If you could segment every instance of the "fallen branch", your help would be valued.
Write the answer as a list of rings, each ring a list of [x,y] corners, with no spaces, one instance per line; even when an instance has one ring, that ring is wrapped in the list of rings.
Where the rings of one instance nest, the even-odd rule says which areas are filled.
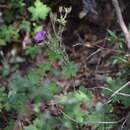
[[[125,119],[123,118],[117,121],[107,121],[109,122],[105,121],[107,122],[102,121],[104,122],[100,121],[88,121],[84,122],[76,120],[71,117],[65,113],[61,110],[60,111],[65,117],[74,122],[80,124],[88,125],[93,124],[117,124],[123,121]]]
[[[120,88],[113,93],[110,98],[111,98],[117,94],[126,87],[130,84],[130,81],[129,81]]]
[[[129,85],[130,85],[130,81],[129,81],[120,88],[113,93],[108,100],[107,103],[104,104],[106,104],[110,103],[112,98],[113,97],[118,94],[118,93]]]
[[[123,18],[120,7],[119,6],[118,0],[112,0],[113,6],[115,7],[116,13],[118,20],[118,21],[123,32],[126,40],[127,42],[127,46],[130,51],[130,34],[124,22]]]
[[[109,91],[113,93],[115,92],[109,88],[105,87],[94,87],[92,88],[87,88],[91,90],[92,89],[99,89],[97,88],[101,89],[104,89]],[[130,97],[130,94],[118,92],[117,95],[125,96],[126,97]]]

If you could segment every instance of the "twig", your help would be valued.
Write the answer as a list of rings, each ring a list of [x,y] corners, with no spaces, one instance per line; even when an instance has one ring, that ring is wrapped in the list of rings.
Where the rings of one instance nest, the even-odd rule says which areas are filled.
[[[113,96],[117,95],[119,92],[130,84],[130,81],[129,81],[120,88],[113,93],[110,97],[107,103],[105,104],[108,104]]]
[[[9,9],[10,7],[6,5],[1,5],[0,3],[0,8],[4,8]]]
[[[100,48],[98,49],[87,57],[86,59],[88,60],[90,58],[94,55],[101,51],[102,50],[104,49],[102,48]]]
[[[130,84],[130,81],[129,81],[120,88],[113,93],[110,98],[111,98],[117,94],[118,92],[119,94],[119,90],[120,91],[126,87]]]
[[[118,21],[123,32],[126,40],[127,42],[127,46],[130,51],[130,34],[124,22],[123,18],[120,7],[119,6],[118,0],[112,0],[113,6],[115,7],[116,13],[118,20]]]
[[[124,128],[125,123],[127,126],[127,122],[129,122],[130,115],[130,111],[129,111],[124,122],[123,123],[121,127],[121,130],[125,129]]]
[[[109,91],[113,93],[114,91],[109,88],[105,87],[95,87],[91,88],[87,88],[91,90],[92,89],[99,89],[97,88],[101,89],[104,89]],[[119,95],[127,97],[130,97],[130,94],[124,93],[119,92],[119,93],[116,94]]]
[[[82,122],[74,119],[65,113],[61,110],[59,111],[70,120],[76,123],[87,125],[92,124],[117,124],[123,121],[124,119],[125,118],[119,119],[121,120],[116,121],[108,122],[110,121],[106,122],[108,121],[104,122],[100,121],[95,122],[97,121],[90,121]]]

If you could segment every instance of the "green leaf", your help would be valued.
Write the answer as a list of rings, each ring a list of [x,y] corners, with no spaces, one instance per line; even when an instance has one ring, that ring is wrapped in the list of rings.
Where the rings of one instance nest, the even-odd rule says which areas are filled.
[[[118,38],[115,33],[108,29],[109,30],[107,30],[110,36],[109,35],[107,39],[110,40],[117,40]]]
[[[20,1],[16,0],[11,0],[10,4],[11,8],[15,9],[19,8],[18,9],[24,8],[25,6],[25,2],[24,4],[23,0],[18,0]]]
[[[62,72],[65,79],[68,79],[72,77],[76,76],[76,74],[78,71],[78,65],[72,62],[70,62],[68,63],[62,67],[63,72]]]
[[[8,108],[7,107],[7,94],[5,92],[5,88],[4,87],[0,87],[0,112],[4,109]]]
[[[41,77],[43,77],[48,70],[49,72],[52,68],[50,64],[46,63],[47,64],[40,64],[38,67],[40,68],[30,70],[28,71],[28,75],[27,76],[30,81],[34,84],[36,85],[41,84]]]
[[[6,45],[6,41],[4,39],[0,39],[0,46],[5,46]]]
[[[96,105],[96,112],[102,112],[103,110],[103,108],[104,104],[100,102],[99,101]]]
[[[2,60],[3,70],[2,75],[5,76],[6,76],[10,73],[11,69],[11,68],[8,62],[4,60],[3,62]]]
[[[57,122],[56,123],[57,119],[51,116],[50,115],[48,112],[44,112],[44,114],[40,114],[40,116],[37,116],[39,117],[34,120],[33,119],[33,123],[25,128],[25,130],[53,130],[53,126],[55,126]]]
[[[49,59],[50,61],[54,61],[59,60],[63,58],[63,51],[61,49],[57,49],[53,48],[55,49],[49,49],[48,51]]]
[[[126,96],[120,95],[119,95],[115,96],[115,98],[116,100],[120,100],[126,107],[129,107],[130,105],[129,97],[128,99]],[[121,92],[127,94],[129,94],[130,96],[130,88],[128,87],[125,88],[119,92]]]
[[[87,88],[84,87],[86,86],[81,85],[79,89],[79,91],[80,91],[86,94],[89,99],[90,97],[90,99],[94,97],[94,96],[90,91],[89,92]]]
[[[35,56],[41,53],[42,51],[40,46],[27,46],[25,52],[26,55],[29,55],[33,58],[37,57]]]
[[[18,32],[17,32],[15,27],[11,25],[7,26],[8,25],[0,25],[0,37],[1,39],[5,39],[5,41],[9,41],[13,39],[18,39],[19,37],[19,36]]]
[[[43,24],[42,26],[40,25],[35,25],[33,29],[34,31],[34,33],[36,33],[43,30]]]
[[[20,29],[27,32],[30,32],[31,28],[30,26],[31,26],[30,22],[28,21],[23,20],[21,24],[20,25]]]
[[[48,72],[46,71],[51,71],[52,70],[52,66],[48,63],[43,63],[45,64],[41,64],[40,63],[39,68],[42,73]]]
[[[113,92],[109,91],[104,89],[102,92],[107,95],[110,95],[111,94],[123,86],[126,82],[126,80],[122,79],[118,78],[120,79],[115,79],[115,80],[110,77],[109,76],[107,80],[108,84],[106,87],[111,89]],[[115,102],[120,100],[126,107],[130,106],[129,98],[128,98],[125,96],[117,94],[117,95],[112,98],[114,102]],[[121,93],[130,94],[130,88],[128,87],[126,87],[119,92]]]
[[[54,83],[44,83],[44,84],[42,88],[42,89],[44,92],[44,97],[47,99],[51,99],[54,94],[59,92],[63,89],[61,88]]]
[[[9,11],[5,12],[5,13],[3,17],[5,22],[9,24],[11,24],[11,23],[14,19],[13,12],[12,11]]]
[[[119,49],[122,49],[123,47],[123,45],[125,41],[122,35],[117,36],[115,33],[108,29],[107,32],[108,30],[109,36],[108,35],[106,39],[111,41],[115,41],[114,46]]]
[[[28,9],[30,13],[31,11],[32,15],[32,20],[35,21],[39,19],[41,19],[45,20],[50,10],[50,8],[46,6],[46,5],[41,2],[39,1],[41,0],[36,0],[34,4],[34,7],[29,7]]]
[[[21,63],[25,62],[25,59],[19,56],[14,57],[10,58],[9,63],[12,63],[10,64],[15,63]]]
[[[81,102],[88,103],[90,106],[89,102],[90,104],[90,99],[91,99],[87,94],[81,91],[76,91],[78,92],[75,92],[68,94],[64,96],[60,96],[59,99],[59,101],[58,102],[62,104],[68,105],[71,104],[69,105],[73,104],[76,104]]]
[[[65,25],[67,21],[63,18],[59,18],[61,19],[57,19],[57,23],[58,22],[63,25],[65,26]]]
[[[30,81],[35,85],[38,85],[40,81],[41,77],[41,73],[38,69],[34,69],[29,71],[27,76]]]
[[[74,107],[72,116],[74,119],[79,121],[82,122],[84,121],[85,112],[82,112],[80,108],[80,104],[76,104],[78,105],[74,105],[76,106]]]
[[[8,101],[10,105],[10,107],[20,112],[26,112],[27,110],[27,108],[25,107],[29,99],[28,95],[27,95],[26,91],[28,91],[28,93],[32,93],[34,90],[34,85],[27,79],[17,74],[18,75],[14,75],[14,77],[12,78],[14,78],[12,82],[9,83],[9,86],[10,90],[8,94]]]
[[[15,126],[15,121],[14,120],[10,120],[8,124],[8,126],[3,130],[13,130]]]

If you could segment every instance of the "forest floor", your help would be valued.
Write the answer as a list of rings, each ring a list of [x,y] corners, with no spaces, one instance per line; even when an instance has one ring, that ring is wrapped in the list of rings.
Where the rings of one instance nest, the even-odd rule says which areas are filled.
[[[108,76],[115,80],[121,78],[129,81],[130,71],[130,53],[127,47],[125,42],[120,42],[122,39],[122,31],[120,27],[113,7],[110,2],[104,2],[104,5],[100,5],[100,9],[98,15],[95,15],[91,13],[86,15],[84,18],[80,19],[79,15],[82,9],[82,5],[77,2],[72,3],[72,9],[71,13],[67,16],[67,23],[64,29],[63,36],[63,43],[62,43],[65,47],[66,52],[69,60],[79,65],[78,72],[75,77],[66,80],[60,77],[53,77],[52,74],[48,74],[47,77],[49,79],[56,82],[56,83],[64,88],[63,92],[58,94],[60,95],[72,92],[79,89],[79,86],[83,85],[95,96],[92,100],[93,103],[101,102],[103,103],[108,101],[109,97],[105,97],[102,93],[101,88],[108,85]],[[13,80],[12,75],[15,73],[19,73],[24,76],[29,69],[36,69],[39,64],[48,62],[48,58],[46,53],[42,53],[36,56],[34,59],[27,56],[24,57],[22,47],[17,43],[23,43],[22,38],[17,41],[12,41],[14,45],[8,45],[0,48],[4,53],[4,55],[8,58],[13,47],[18,48],[17,54],[25,58],[26,62],[22,63],[18,69],[13,69],[13,64],[11,64],[11,72],[6,76],[0,75],[0,86],[8,86],[9,82]],[[112,104],[112,112],[114,119],[118,120],[122,118],[126,118],[130,110],[130,107],[125,106],[122,102],[118,101],[109,103]],[[10,119],[17,120],[17,112],[13,111],[14,110],[9,111],[3,110],[5,111],[0,112],[0,129],[2,130],[7,126]],[[46,107],[50,112],[54,116],[61,116],[63,113],[58,112],[64,108],[60,105],[53,108],[50,102],[46,102]],[[124,3],[123,10],[122,14],[124,17],[125,22],[128,27],[130,20],[129,18],[130,6],[127,6],[129,2]],[[23,125],[28,126],[28,121],[26,119],[33,120],[37,117],[30,116],[32,117],[21,117],[21,119],[25,119],[23,122]],[[48,30],[52,30],[52,26],[49,26],[51,22],[49,18],[44,22],[39,24],[45,24]],[[48,2],[48,6],[51,6],[51,8],[54,8],[54,13],[57,9],[58,3],[54,5],[52,2]],[[5,66],[2,63],[3,60],[1,56],[0,71],[2,75]],[[53,63],[53,67],[57,69],[57,68],[63,64],[60,60],[59,62]],[[90,130],[93,128],[89,126],[85,126],[77,128],[83,130]],[[6,88],[6,92],[8,92],[10,88]],[[84,110],[84,105],[80,107]],[[130,125],[126,120],[127,123],[126,126]],[[119,85],[115,81],[115,85]],[[18,24],[17,21],[13,24]],[[45,108],[43,106],[43,112]],[[20,130],[19,128],[15,130]],[[31,107],[31,104],[28,105]],[[124,122],[121,122],[120,125]]]

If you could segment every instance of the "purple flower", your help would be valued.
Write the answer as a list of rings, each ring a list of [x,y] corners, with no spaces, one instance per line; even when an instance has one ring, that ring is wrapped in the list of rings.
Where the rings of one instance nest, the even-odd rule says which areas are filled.
[[[45,31],[39,31],[39,32],[35,34],[35,37],[37,42],[41,41],[45,39],[45,36],[44,35],[48,33]]]

